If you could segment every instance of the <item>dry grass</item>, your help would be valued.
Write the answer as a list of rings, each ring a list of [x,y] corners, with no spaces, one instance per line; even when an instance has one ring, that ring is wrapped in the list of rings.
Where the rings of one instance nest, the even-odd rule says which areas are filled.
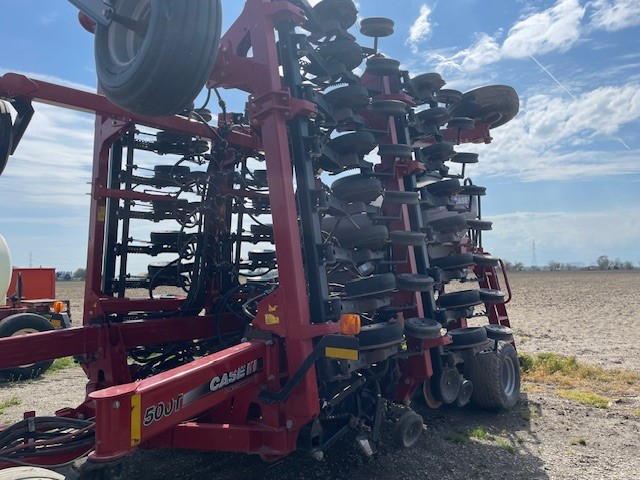
[[[574,356],[566,356],[550,353],[541,353],[533,355],[525,353],[519,353],[524,380],[535,383],[555,385],[567,389],[569,388],[579,390],[585,393],[595,392],[605,395],[640,395],[640,374],[616,369],[610,369],[579,363]]]
[[[582,404],[592,406],[599,408],[608,408],[609,404],[611,400],[598,394],[592,392],[586,391],[565,390],[561,390],[557,392],[560,397],[576,401]]]

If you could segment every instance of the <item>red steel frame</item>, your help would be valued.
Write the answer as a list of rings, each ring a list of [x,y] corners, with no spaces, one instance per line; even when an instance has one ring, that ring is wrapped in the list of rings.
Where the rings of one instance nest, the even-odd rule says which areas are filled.
[[[76,408],[59,410],[58,415],[96,417],[96,446],[90,458],[99,463],[118,459],[140,446],[247,452],[274,458],[295,451],[298,431],[320,412],[315,371],[312,367],[283,403],[267,405],[257,400],[260,390],[277,391],[313,352],[313,338],[340,332],[337,323],[311,324],[288,143],[287,122],[296,115],[315,115],[316,105],[293,98],[281,82],[274,24],[285,19],[301,25],[305,20],[304,11],[287,1],[247,0],[242,13],[221,40],[220,52],[207,86],[237,88],[249,93],[251,128],[262,133],[258,136],[249,131],[231,133],[227,140],[233,147],[247,152],[262,151],[265,155],[281,286],[261,302],[253,325],[256,329],[286,339],[286,353],[278,340],[251,340],[147,379],[133,383],[127,364],[127,348],[211,337],[217,333],[210,316],[196,316],[109,324],[107,314],[175,309],[181,300],[113,298],[102,293],[101,287],[107,198],[142,198],[140,194],[108,189],[109,151],[115,141],[137,124],[164,130],[180,131],[215,141],[213,129],[181,117],[150,118],[133,115],[112,104],[105,97],[9,73],[0,78],[0,97],[27,99],[95,113],[96,119],[84,318],[82,327],[29,335],[27,350],[24,337],[0,339],[0,368],[73,355],[84,355],[91,360],[83,366],[89,379],[85,403]],[[397,398],[406,400],[418,383],[432,374],[429,348],[447,343],[448,337],[436,344],[422,339],[423,356],[412,357],[404,368],[402,385]],[[253,371],[227,389],[211,388],[217,376],[241,368]],[[403,190],[401,177],[416,166],[411,162],[399,166],[397,175],[386,182],[387,189]],[[462,141],[490,141],[488,129],[481,125]],[[72,453],[38,458],[38,462],[52,464],[74,457]],[[415,258],[410,249],[396,254],[408,256],[407,271],[416,273]],[[414,304],[416,317],[424,312],[419,294],[405,298]],[[389,122],[389,143],[398,141],[393,122]],[[397,229],[409,229],[407,211]],[[149,424],[144,418],[157,410],[161,414]],[[278,322],[265,322],[267,313]],[[446,132],[444,136],[453,138],[458,132]],[[254,56],[246,57],[249,44]]]

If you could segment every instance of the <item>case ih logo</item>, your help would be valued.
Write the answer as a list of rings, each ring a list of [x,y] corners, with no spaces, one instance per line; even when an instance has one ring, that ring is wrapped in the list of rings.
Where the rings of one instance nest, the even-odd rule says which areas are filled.
[[[214,392],[226,386],[234,383],[257,372],[259,368],[259,364],[258,359],[255,359],[246,364],[239,367],[237,369],[226,372],[219,376],[214,377],[211,381],[209,387],[211,392]]]

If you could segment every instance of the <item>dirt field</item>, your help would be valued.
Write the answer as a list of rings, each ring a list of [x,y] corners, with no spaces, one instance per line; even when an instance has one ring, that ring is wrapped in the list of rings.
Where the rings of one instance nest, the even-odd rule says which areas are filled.
[[[170,451],[140,451],[126,461],[124,478],[140,480],[180,478],[184,480],[265,478],[294,479],[319,479],[348,478],[353,480],[377,478],[500,479],[636,479],[640,474],[640,398],[636,396],[614,397],[607,408],[596,408],[560,398],[554,387],[525,383],[520,405],[510,412],[488,413],[471,408],[430,410],[425,407],[416,407],[425,419],[426,429],[416,447],[401,452],[386,444],[377,456],[366,458],[351,439],[345,439],[333,448],[320,463],[299,452],[276,464],[264,464],[258,458],[241,455]],[[520,352],[550,352],[577,356],[580,362],[639,372],[640,345],[640,272],[539,272],[515,273],[510,276],[514,297],[508,308]],[[75,367],[26,383],[0,385],[0,402],[19,398],[19,404],[5,408],[0,416],[0,423],[17,421],[24,410],[35,408],[39,414],[48,414],[63,406],[79,403],[83,396],[83,374]],[[81,284],[59,284],[58,296],[72,299],[76,322],[80,320]]]

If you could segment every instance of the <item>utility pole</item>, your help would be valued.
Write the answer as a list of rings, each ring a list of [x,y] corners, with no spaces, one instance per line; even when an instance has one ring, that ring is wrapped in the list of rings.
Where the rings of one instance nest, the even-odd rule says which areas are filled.
[[[31,251],[29,254],[29,268],[32,268],[33,264],[33,256]]]
[[[537,270],[537,263],[536,248],[536,244],[534,239],[532,242],[532,268],[533,270]]]

